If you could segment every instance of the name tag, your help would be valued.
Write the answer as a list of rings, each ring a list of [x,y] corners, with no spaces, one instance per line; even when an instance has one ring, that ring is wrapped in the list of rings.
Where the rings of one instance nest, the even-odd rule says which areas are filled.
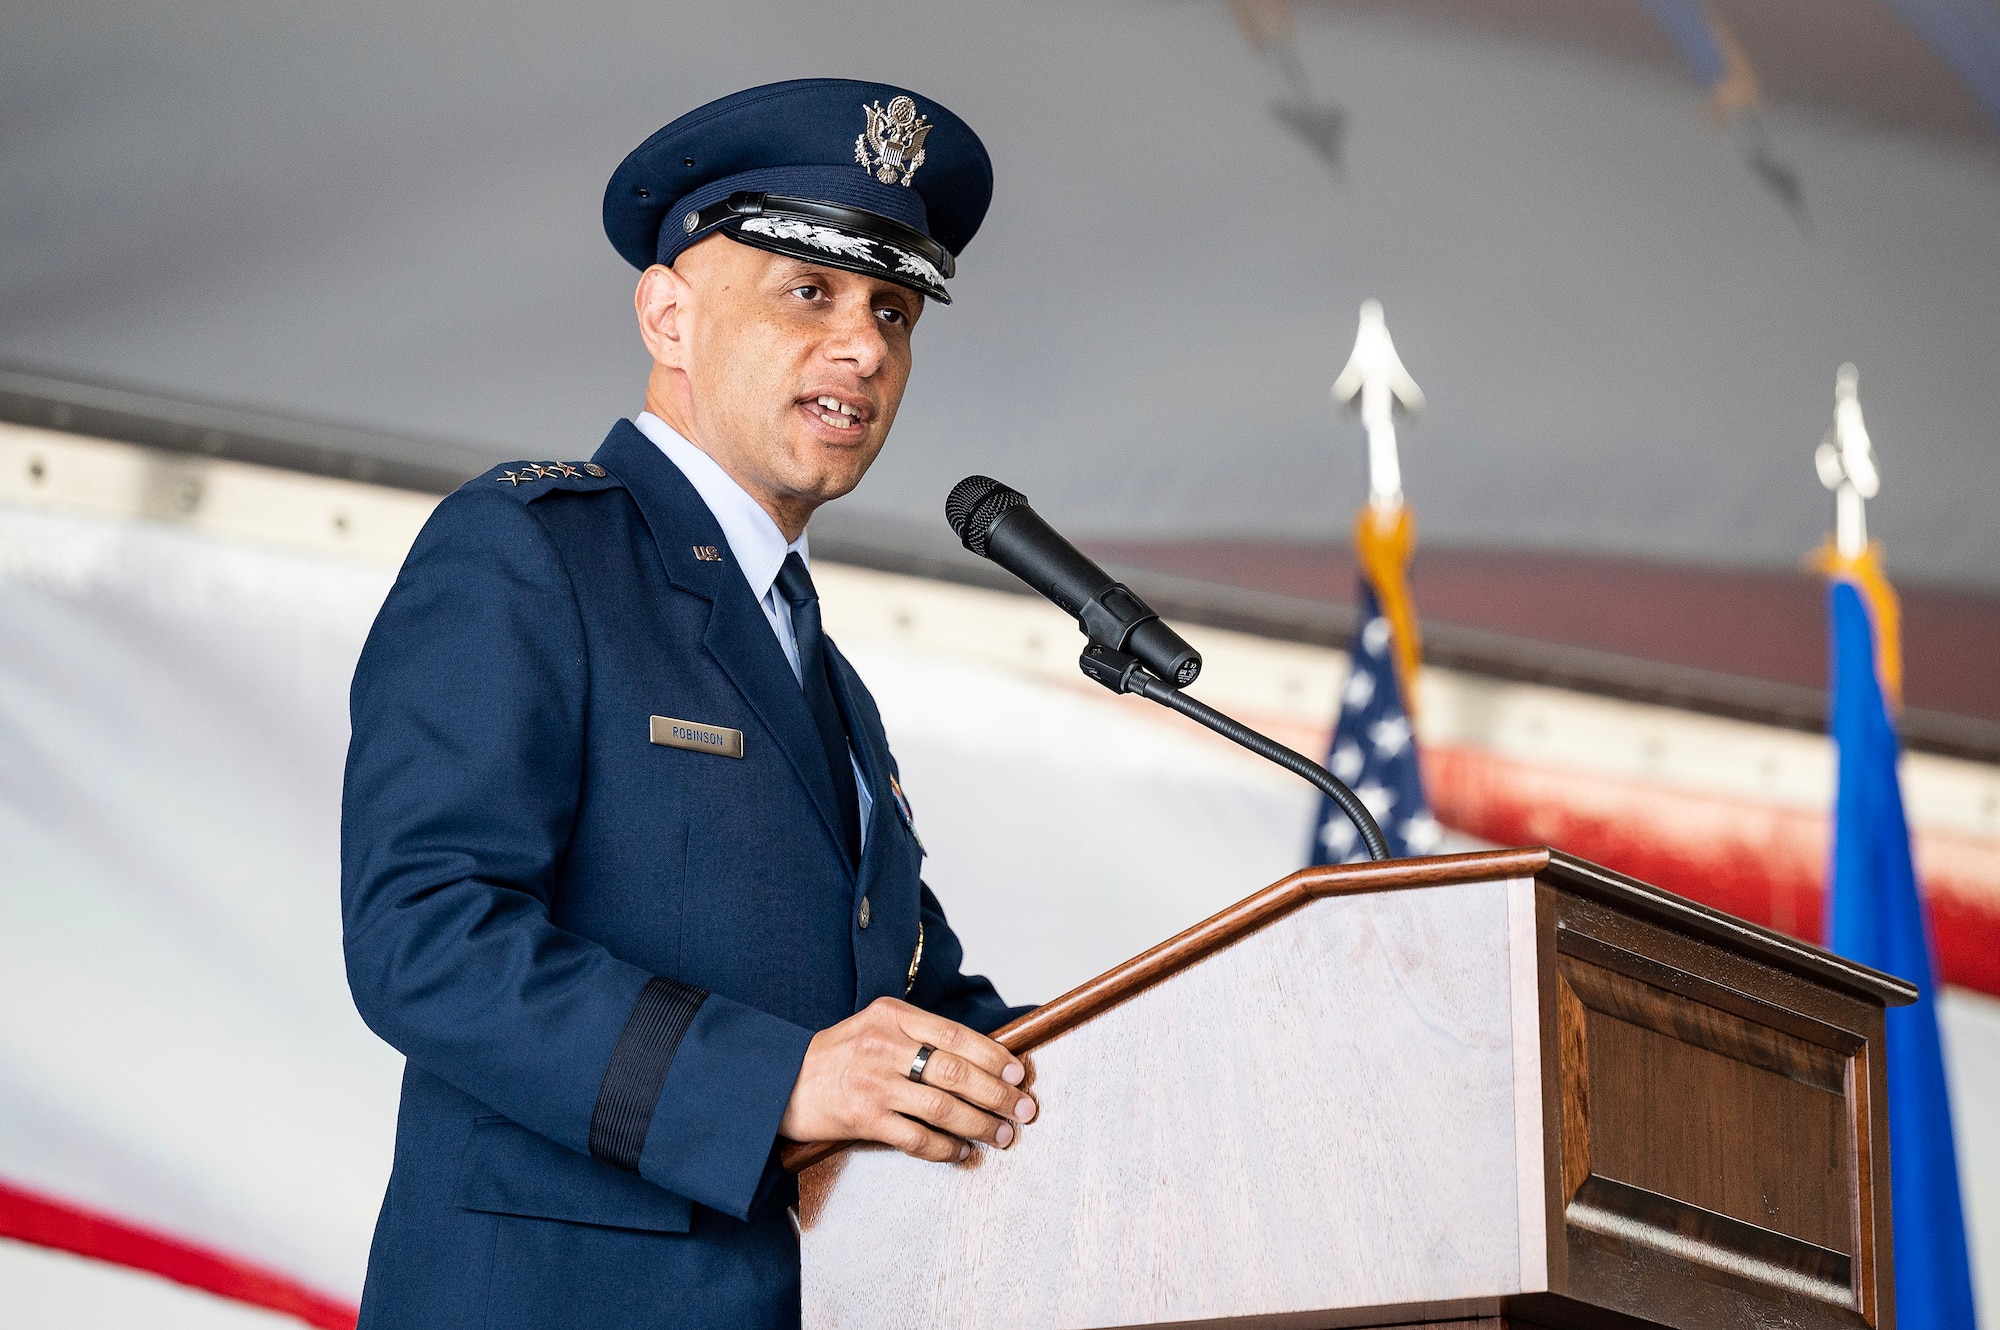
[[[650,718],[650,740],[656,745],[706,752],[739,759],[744,755],[744,733],[736,729],[711,726],[655,715]]]

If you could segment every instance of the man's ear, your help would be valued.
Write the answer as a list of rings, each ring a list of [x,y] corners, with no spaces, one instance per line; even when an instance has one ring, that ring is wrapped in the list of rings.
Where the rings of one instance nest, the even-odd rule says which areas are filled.
[[[684,325],[691,288],[685,277],[668,266],[655,264],[642,273],[635,291],[634,305],[642,339],[655,362],[663,366],[685,370],[686,347]]]

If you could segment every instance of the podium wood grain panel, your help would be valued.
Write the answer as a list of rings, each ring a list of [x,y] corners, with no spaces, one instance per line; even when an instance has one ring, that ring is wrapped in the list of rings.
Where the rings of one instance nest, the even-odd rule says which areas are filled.
[[[1869,1091],[1871,1046],[1880,1046],[1882,1006],[1754,959],[1714,948],[1587,901],[1560,899],[1554,912],[1563,925],[1556,937],[1567,1286],[1597,1301],[1640,1309],[1629,1290],[1650,1279],[1647,1296],[1671,1307],[1670,1324],[1695,1327],[1740,1325],[1746,1308],[1730,1286],[1759,1289],[1762,1317],[1783,1325],[1889,1325],[1876,1265],[1877,1244],[1887,1244],[1886,1218],[1872,1207],[1873,1097]]]
[[[1586,1064],[1576,1070],[1592,1084],[1587,1129],[1590,1172],[1844,1253],[1851,1253],[1848,1208],[1852,1154],[1843,1094],[1847,1058],[1726,1013],[1706,1010],[1698,1039],[1678,1038],[1660,1027],[1673,1025],[1688,1004],[1618,974],[1564,958],[1564,981],[1588,996],[1576,1005],[1585,1023]]]

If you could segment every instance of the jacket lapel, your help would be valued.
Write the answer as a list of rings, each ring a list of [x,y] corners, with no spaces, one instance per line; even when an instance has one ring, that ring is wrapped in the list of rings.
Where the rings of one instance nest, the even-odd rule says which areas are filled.
[[[627,420],[619,420],[593,459],[625,484],[649,526],[669,580],[712,604],[703,644],[776,741],[818,809],[825,829],[837,848],[843,843],[837,802],[816,729],[802,691],[770,625],[733,560],[722,532],[700,495],[656,445]],[[722,551],[721,562],[696,559],[696,546]]]
[[[828,646],[833,688],[874,803],[856,889],[874,901],[874,922],[866,945],[856,949],[856,1011],[877,995],[906,996],[920,928],[920,871],[913,829],[904,827],[899,801],[890,783],[892,764],[880,718],[858,675],[829,639]]]
[[[869,723],[869,713],[858,704],[858,676],[829,638],[827,642],[832,686],[872,800],[872,807],[863,855],[862,873],[864,890],[871,868],[881,861],[886,835],[899,834],[900,813],[895,810],[893,795],[889,787],[890,761],[885,738],[878,725]]]

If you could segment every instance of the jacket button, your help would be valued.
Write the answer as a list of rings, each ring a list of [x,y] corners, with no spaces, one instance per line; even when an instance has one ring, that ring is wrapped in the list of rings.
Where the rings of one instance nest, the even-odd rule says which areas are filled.
[[[864,930],[868,928],[871,920],[871,906],[870,899],[864,896],[860,904],[858,919],[859,926]]]

